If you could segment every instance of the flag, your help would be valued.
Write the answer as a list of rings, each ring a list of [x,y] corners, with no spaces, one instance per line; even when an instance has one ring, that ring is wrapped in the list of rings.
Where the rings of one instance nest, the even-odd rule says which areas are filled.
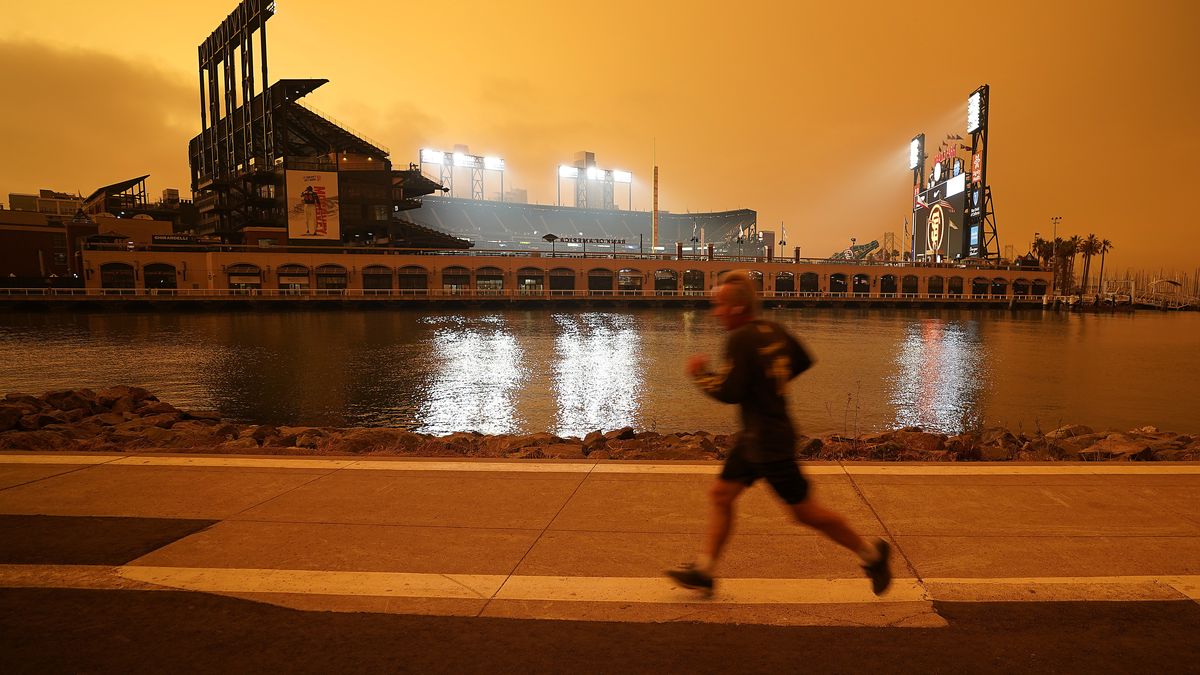
[[[781,236],[780,245],[786,245],[786,241],[787,237],[786,232],[786,227],[781,221]]]
[[[696,222],[693,222],[693,228],[691,240],[694,242],[697,241],[697,231],[698,226]]]

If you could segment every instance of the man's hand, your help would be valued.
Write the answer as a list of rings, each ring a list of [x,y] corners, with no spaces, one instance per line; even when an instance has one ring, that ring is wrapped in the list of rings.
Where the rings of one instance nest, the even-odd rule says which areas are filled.
[[[694,377],[708,370],[708,359],[706,355],[700,354],[695,354],[688,359],[686,368],[688,375]]]

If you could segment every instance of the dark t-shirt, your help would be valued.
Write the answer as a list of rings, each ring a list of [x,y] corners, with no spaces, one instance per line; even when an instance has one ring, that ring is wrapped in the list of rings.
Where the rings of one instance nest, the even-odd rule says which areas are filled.
[[[704,392],[720,401],[739,405],[742,427],[736,450],[743,452],[747,458],[755,463],[794,459],[795,431],[787,411],[785,393],[787,383],[812,365],[812,360],[801,344],[781,326],[773,322],[756,319],[731,332],[727,338],[723,365],[716,370],[699,374],[695,379]]]

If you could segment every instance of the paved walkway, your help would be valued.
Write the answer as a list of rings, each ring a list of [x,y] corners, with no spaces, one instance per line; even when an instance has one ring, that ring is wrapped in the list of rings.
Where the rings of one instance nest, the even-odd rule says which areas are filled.
[[[706,515],[705,491],[719,467],[708,463],[470,461],[169,455],[85,455],[6,453],[0,460],[0,588],[179,590],[217,594],[285,607],[401,614],[636,622],[685,621],[789,625],[943,627],[942,602],[1200,601],[1200,464],[809,464],[815,497],[847,516],[864,535],[885,537],[893,543],[895,582],[891,592],[876,599],[851,554],[789,521],[768,490],[756,485],[740,501],[737,531],[721,564],[718,592],[708,601],[672,585],[660,572],[691,556],[699,545]]]

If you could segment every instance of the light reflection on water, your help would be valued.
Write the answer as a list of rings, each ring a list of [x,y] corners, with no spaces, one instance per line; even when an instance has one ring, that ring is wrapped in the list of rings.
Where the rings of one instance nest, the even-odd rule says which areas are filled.
[[[897,357],[898,372],[890,379],[891,393],[890,402],[895,408],[895,426],[915,426],[947,433],[958,433],[980,422],[978,399],[981,377],[982,345],[979,339],[979,330],[977,321],[957,322],[928,319],[908,324]]]
[[[682,372],[687,355],[698,350],[716,357],[725,334],[703,310],[654,309],[594,311],[508,309],[499,311],[298,311],[165,313],[8,312],[0,315],[0,392],[43,392],[49,389],[127,383],[146,386],[180,407],[218,410],[225,416],[248,422],[296,425],[404,426],[439,433],[458,431],[579,434],[629,425],[642,430],[731,432],[737,425],[733,409],[702,397]],[[1127,429],[1148,424],[1187,433],[1200,432],[1195,412],[1195,383],[1200,377],[1200,313],[1138,313],[1134,316],[1086,316],[1033,312],[797,309],[766,313],[805,341],[817,363],[791,386],[789,406],[805,433],[854,432],[911,424],[950,432],[980,423],[1047,429],[1066,422]]]
[[[463,430],[471,430],[487,434],[506,434],[522,430],[523,422],[513,400],[525,377],[524,353],[501,316],[485,316],[471,321],[459,315],[436,320],[422,320],[437,325],[430,343],[429,357],[434,360],[435,367],[421,411],[421,431],[441,435]]]
[[[559,332],[555,340],[554,376],[557,404],[556,434],[561,435],[582,436],[594,430],[633,426],[637,423],[639,402],[644,394],[641,367],[641,341],[632,316],[609,313],[587,313],[583,314],[556,314],[553,318]]]

